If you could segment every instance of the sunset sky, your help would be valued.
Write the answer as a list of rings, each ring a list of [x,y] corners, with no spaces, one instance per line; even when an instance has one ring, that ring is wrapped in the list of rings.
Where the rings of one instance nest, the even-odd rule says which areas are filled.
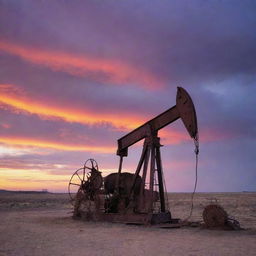
[[[200,143],[198,191],[256,191],[256,32],[256,1],[162,0],[104,0],[79,1],[57,0],[0,0],[0,189],[21,190],[38,190],[47,189],[52,192],[66,192],[70,176],[89,158],[96,159],[104,176],[117,170],[119,159],[116,155],[117,139],[175,104],[177,86],[181,86],[189,92],[195,104],[198,120]],[[160,131],[162,147],[162,159],[167,191],[192,191],[195,177],[195,159],[193,143],[181,121],[177,121]],[[124,170],[135,171],[143,145],[139,143],[129,149],[129,155],[124,160]]]

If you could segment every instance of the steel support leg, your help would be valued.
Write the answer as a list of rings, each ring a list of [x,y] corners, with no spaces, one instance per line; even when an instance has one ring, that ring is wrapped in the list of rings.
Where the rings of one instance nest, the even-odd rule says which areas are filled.
[[[165,212],[165,204],[164,189],[163,185],[162,168],[161,157],[160,150],[160,146],[156,146],[156,160],[157,168],[158,178],[159,192],[161,207],[161,212]]]

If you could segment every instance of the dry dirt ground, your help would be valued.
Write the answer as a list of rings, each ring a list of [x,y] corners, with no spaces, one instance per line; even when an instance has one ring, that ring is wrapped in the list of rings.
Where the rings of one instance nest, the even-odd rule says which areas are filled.
[[[162,229],[154,227],[134,226],[129,226],[122,224],[83,222],[71,219],[72,211],[66,194],[24,194],[0,193],[0,256],[9,255],[17,256],[22,255],[26,256],[57,255],[86,255],[90,256],[99,255],[130,255],[155,255],[159,256],[170,255],[192,256],[201,255],[213,256],[226,255],[256,255],[256,193],[196,193],[194,204],[195,206],[191,220],[202,221],[202,212],[205,206],[213,201],[217,201],[233,217],[237,219],[245,230],[239,231],[210,230],[202,228],[185,227],[177,229]],[[173,217],[184,218],[188,216],[190,208],[190,194],[176,193],[178,194],[169,194],[169,202]]]

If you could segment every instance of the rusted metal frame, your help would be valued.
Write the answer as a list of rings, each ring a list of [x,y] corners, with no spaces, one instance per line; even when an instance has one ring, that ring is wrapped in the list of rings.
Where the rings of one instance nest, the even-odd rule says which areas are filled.
[[[81,186],[81,184],[78,184],[70,182],[69,184],[79,186]]]
[[[156,159],[157,169],[158,179],[159,193],[161,208],[161,212],[165,212],[166,211],[165,206],[165,202],[164,189],[163,185],[162,168],[161,156],[160,149],[160,144],[155,146],[156,150]],[[161,139],[159,138],[158,138],[159,140]]]
[[[150,188],[149,186],[150,194],[150,202],[148,211],[151,212],[153,211],[153,200],[154,184],[154,180],[155,164],[155,147],[153,143],[151,143],[150,148],[151,157],[150,168]]]
[[[147,150],[144,162],[143,170],[142,181],[142,189],[143,191],[145,187],[146,173],[147,175],[148,164],[150,155],[150,151],[148,146],[147,149]]]
[[[78,169],[75,173],[74,172],[70,179],[69,181],[68,190],[69,196],[71,200],[71,201],[75,198],[72,197],[72,193],[70,187],[70,185],[73,185],[81,187],[81,186],[83,182],[82,183],[82,180],[80,184],[74,183],[72,181],[74,176],[77,175],[78,175],[78,171],[82,170],[84,168],[82,168]]]
[[[120,175],[122,168],[123,160],[123,156],[120,156],[119,167],[117,176],[115,188],[117,193],[119,194],[119,187],[120,179]]]
[[[83,182],[85,179],[85,165],[83,168]]]
[[[136,180],[139,174],[143,163],[145,159],[146,153],[148,150],[148,145],[146,144],[144,144],[140,160],[139,161],[135,174],[133,179],[131,188],[129,194],[129,198],[131,198],[132,194],[133,191],[135,186]],[[129,205],[128,206],[129,208]]]
[[[149,158],[150,156],[150,152],[149,147],[147,144],[147,149],[145,155],[144,163],[143,167],[142,182],[140,190],[139,204],[140,208],[141,208],[143,204],[144,198],[145,183],[147,174]],[[146,144],[147,139],[146,137],[144,144]]]
[[[181,87],[176,88],[178,89],[176,97],[176,106],[182,121],[184,125],[191,137],[197,140],[198,136],[197,118],[195,108],[192,100],[190,96],[186,90]]]
[[[75,173],[77,177],[78,175],[78,179],[79,178],[82,183],[83,181],[80,177],[76,171]]]
[[[144,138],[148,136],[150,136],[150,132],[153,131],[157,131],[178,119],[180,116],[178,109],[174,105],[173,107],[147,122],[141,126],[129,133],[118,140],[118,146],[117,155],[127,156],[128,152],[128,147],[134,144]]]
[[[139,127],[118,140],[118,146],[117,155],[128,156],[128,147],[134,144],[140,140],[148,136],[148,127],[150,127],[153,131],[157,131],[178,119],[181,118],[185,126],[189,133],[192,138],[196,138],[198,132],[197,125],[197,121],[195,109],[193,102],[189,94],[182,88],[178,86],[178,91],[176,97],[176,105],[157,116]]]

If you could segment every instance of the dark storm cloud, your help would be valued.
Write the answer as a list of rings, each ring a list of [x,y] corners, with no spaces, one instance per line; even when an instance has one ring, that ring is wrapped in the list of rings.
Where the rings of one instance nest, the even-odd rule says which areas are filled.
[[[235,73],[250,73],[255,72],[255,51],[256,35],[255,30],[256,20],[255,16],[256,6],[254,1],[160,1],[123,1],[85,2],[75,1],[71,3],[64,1],[50,1],[36,2],[32,1],[14,2],[5,4],[6,13],[3,17],[2,27],[5,38],[9,38],[44,48],[61,49],[68,51],[81,53],[88,52],[93,55],[121,59],[134,64],[145,67],[155,74],[160,76],[170,83],[200,81],[210,79],[222,78]],[[19,25],[18,20],[22,17],[23,22]],[[7,31],[5,27],[10,27]]]

